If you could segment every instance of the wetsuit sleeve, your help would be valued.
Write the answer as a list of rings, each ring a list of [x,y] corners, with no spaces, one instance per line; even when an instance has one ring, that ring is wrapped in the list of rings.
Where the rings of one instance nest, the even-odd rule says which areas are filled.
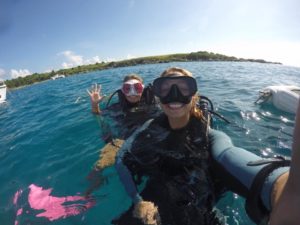
[[[246,165],[251,161],[258,161],[264,159],[242,148],[235,147],[232,143],[230,138],[224,133],[216,130],[210,129],[209,134],[214,167],[216,172],[218,176],[222,178],[223,182],[231,191],[235,192],[244,197],[248,196],[252,184],[257,174],[267,165],[263,164],[263,165],[252,166]],[[274,170],[264,181],[260,197],[265,207],[269,210],[271,209],[271,197],[272,187],[277,178],[289,170],[289,167],[281,167]]]
[[[98,123],[101,130],[102,135],[101,136],[105,143],[108,143],[112,141],[112,139],[117,137],[117,135],[113,130],[110,122],[112,122],[111,119],[112,119],[109,115],[109,111],[119,111],[120,109],[120,107],[118,103],[115,103],[113,104],[107,108],[104,108],[100,113],[95,115],[95,117]]]
[[[102,139],[103,139],[105,143],[109,143],[113,138],[113,133],[109,124],[101,114],[100,115],[96,115],[96,119],[98,123],[102,134],[101,133]]]
[[[142,126],[135,130],[133,134],[128,138],[122,146],[118,153],[116,157],[116,162],[115,166],[118,173],[120,179],[124,186],[126,191],[131,198],[135,203],[143,199],[141,197],[139,194],[135,183],[131,172],[129,169],[128,164],[134,163],[138,161],[136,159],[131,152],[132,146],[135,141],[136,140],[138,135],[150,125],[153,119],[149,119],[151,120],[146,121]],[[138,163],[135,164],[138,165]]]
[[[142,199],[138,192],[136,185],[134,181],[131,173],[129,169],[124,163],[124,161],[131,160],[133,160],[128,158],[130,158],[130,154],[128,153],[126,153],[122,156],[118,156],[116,161],[116,165],[115,166],[118,173],[120,179],[123,184],[125,189],[127,193],[133,201],[135,203],[141,200],[143,200]]]

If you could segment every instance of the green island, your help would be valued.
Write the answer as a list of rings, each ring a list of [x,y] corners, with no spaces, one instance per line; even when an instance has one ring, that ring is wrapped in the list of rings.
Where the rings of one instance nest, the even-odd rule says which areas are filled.
[[[277,62],[268,62],[264,60],[260,59],[249,59],[237,58],[232,56],[228,56],[216,53],[209,52],[205,51],[197,51],[199,52],[185,53],[172,54],[166,55],[154,56],[142,57],[124,60],[118,61],[95,63],[96,64],[83,65],[67,69],[61,69],[56,71],[52,70],[51,72],[41,73],[34,73],[34,74],[5,81],[8,88],[15,88],[24,86],[40,82],[51,79],[54,75],[59,74],[69,76],[76,74],[82,73],[86,73],[91,71],[102,70],[113,68],[132,66],[146,64],[164,63],[173,62],[203,61],[221,61],[244,62],[271,63],[276,64],[282,64]]]

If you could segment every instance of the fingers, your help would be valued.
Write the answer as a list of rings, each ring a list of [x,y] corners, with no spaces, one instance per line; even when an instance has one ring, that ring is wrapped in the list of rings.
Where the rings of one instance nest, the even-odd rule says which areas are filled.
[[[145,201],[141,201],[135,205],[135,208],[133,212],[133,216],[142,220],[144,224],[151,225],[156,225],[160,224],[160,219],[158,209],[152,202]]]
[[[101,93],[101,88],[103,87],[99,84],[97,87],[97,92],[100,93]]]
[[[99,87],[102,85],[98,85],[96,82],[93,86],[93,91],[95,92],[99,92]]]
[[[101,92],[102,86],[99,84],[96,83],[92,85],[90,91],[88,88],[87,90],[87,94],[88,92],[89,96],[91,96],[96,93],[99,93],[97,94],[101,95]]]
[[[101,89],[102,86],[99,84],[95,83],[93,88],[93,92],[99,93],[100,95]]]
[[[92,96],[92,94],[88,89],[86,90],[89,96]]]

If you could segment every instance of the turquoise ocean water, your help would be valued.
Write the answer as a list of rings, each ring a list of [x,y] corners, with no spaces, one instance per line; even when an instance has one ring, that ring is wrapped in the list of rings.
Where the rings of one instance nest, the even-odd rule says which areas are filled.
[[[280,111],[271,105],[254,105],[259,90],[265,86],[283,84],[300,86],[300,68],[269,64],[226,62],[191,62],[182,63],[155,64],[113,69],[77,75],[58,80],[51,80],[8,92],[7,103],[0,105],[0,224],[7,225],[17,223],[22,225],[29,224],[103,225],[110,224],[111,219],[117,216],[129,206],[130,202],[118,179],[114,168],[110,168],[105,171],[106,181],[101,188],[97,189],[92,195],[96,200],[95,206],[87,210],[83,207],[83,213],[65,218],[50,220],[42,216],[36,216],[44,210],[32,210],[28,204],[28,187],[32,184],[45,189],[52,188],[51,195],[57,197],[82,195],[88,186],[87,175],[98,158],[99,150],[104,144],[100,137],[101,131],[95,117],[91,112],[89,98],[86,91],[93,83],[102,83],[104,94],[109,94],[118,88],[124,75],[131,73],[139,73],[148,84],[165,69],[172,66],[182,67],[192,71],[197,80],[200,93],[209,97],[213,102],[216,110],[232,122],[228,125],[221,121],[215,122],[215,127],[226,132],[232,139],[235,145],[266,157],[279,153],[289,157],[294,123],[294,115]],[[233,194],[227,194],[225,198],[218,204],[218,208],[226,215],[228,224],[252,224],[245,213],[243,199]],[[19,199],[17,205],[13,204],[14,195],[19,190],[23,190],[23,195]],[[22,206],[24,210],[23,214],[17,217],[17,211]]]

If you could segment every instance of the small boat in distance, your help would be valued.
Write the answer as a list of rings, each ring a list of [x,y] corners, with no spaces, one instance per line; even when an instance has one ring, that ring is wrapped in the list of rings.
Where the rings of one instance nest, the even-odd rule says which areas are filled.
[[[54,80],[62,78],[65,78],[65,75],[61,74],[57,74],[53,76],[52,75],[51,79]]]
[[[6,98],[6,94],[7,88],[3,80],[2,82],[0,79],[0,103],[1,103],[5,102]]]
[[[298,106],[300,91],[300,87],[294,86],[290,86],[286,85],[284,86],[269,86],[259,91],[259,97],[255,102],[255,103],[260,104],[264,102],[270,102],[277,108],[286,112],[292,113],[296,113],[296,111]]]

